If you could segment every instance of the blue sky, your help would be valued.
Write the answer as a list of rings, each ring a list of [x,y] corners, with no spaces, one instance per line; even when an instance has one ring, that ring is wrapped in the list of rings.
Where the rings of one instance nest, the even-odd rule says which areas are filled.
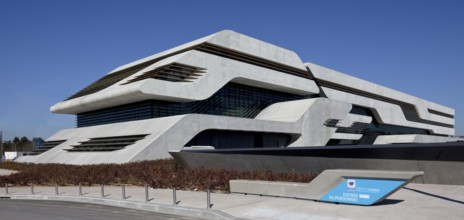
[[[464,106],[463,101],[464,73],[464,1],[411,1],[407,0],[369,1],[335,1],[331,0],[311,1],[258,1],[243,0],[225,1],[180,1],[102,0],[94,1],[44,0],[38,1],[0,0],[0,131],[4,131],[4,139],[11,139],[15,136],[38,136],[46,138],[58,130],[75,127],[75,116],[69,115],[51,114],[48,107],[63,100],[99,78],[116,67],[224,29],[230,29],[294,51],[306,62],[313,62],[376,83],[456,109],[456,133],[464,136]]]

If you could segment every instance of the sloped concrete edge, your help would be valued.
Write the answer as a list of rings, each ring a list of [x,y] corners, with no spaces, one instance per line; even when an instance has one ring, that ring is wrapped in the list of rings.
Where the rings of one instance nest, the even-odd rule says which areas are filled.
[[[229,180],[231,193],[239,193],[259,195],[284,197],[289,198],[305,199],[318,201],[331,191],[338,185],[346,179],[351,178],[361,178],[385,180],[402,180],[405,182],[397,187],[375,202],[376,203],[381,201],[413,180],[418,177],[424,175],[424,171],[401,171],[379,170],[346,169],[345,169],[333,169],[329,170],[325,170],[309,183],[282,182],[274,181],[246,180]]]
[[[243,218],[237,218],[220,210],[204,209],[189,207],[178,206],[155,203],[150,203],[131,201],[127,201],[121,200],[90,197],[69,196],[65,196],[35,195],[9,195],[7,196],[2,196],[3,199],[7,198],[17,200],[41,200],[62,201],[73,202],[86,203],[126,208],[146,211],[159,213],[202,218],[206,219],[229,220],[246,220]]]

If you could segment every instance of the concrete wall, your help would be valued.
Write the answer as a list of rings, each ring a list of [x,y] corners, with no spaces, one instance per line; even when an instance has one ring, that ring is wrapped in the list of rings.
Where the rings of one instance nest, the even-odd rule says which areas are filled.
[[[308,99],[278,103],[270,106],[258,115],[255,119],[221,116],[193,114],[159,118],[71,129],[63,130],[50,137],[47,141],[58,140],[66,140],[65,142],[50,150],[36,156],[29,156],[17,159],[21,162],[51,163],[86,164],[111,163],[121,163],[133,161],[161,159],[170,157],[168,150],[180,150],[194,137],[202,131],[214,129],[225,130],[288,134],[299,138],[289,145],[292,147],[325,145],[335,132],[336,128],[324,126],[324,122],[330,119],[342,120],[348,116],[351,105],[346,103],[331,100],[324,98]],[[143,139],[120,150],[105,152],[69,152],[65,149],[72,149],[72,146],[92,138],[133,135],[141,135],[143,134],[149,135]],[[284,114],[285,109],[295,109]]]
[[[387,144],[408,143],[431,143],[448,142],[457,141],[460,139],[457,137],[448,137],[429,135],[420,135],[410,134],[408,135],[381,135],[377,137],[374,143],[375,144]]]
[[[306,65],[317,80],[321,80],[325,81],[348,88],[359,90],[390,99],[396,100],[413,105],[415,109],[417,116],[422,119],[454,126],[454,118],[446,117],[429,112],[429,109],[449,115],[454,116],[454,109],[425,100],[366,81],[325,67],[310,63],[306,63]],[[431,131],[436,134],[450,135],[454,135],[454,128],[451,128],[424,123],[420,123],[407,120],[400,106],[390,103],[363,96],[354,92],[350,93],[332,88],[322,86],[321,89],[328,98],[342,101],[365,107],[373,110],[377,120],[381,123],[410,127],[426,129]]]
[[[61,102],[51,107],[51,111],[57,113],[75,114],[88,111],[125,104],[150,99],[184,102],[198,100],[203,100],[209,97],[230,81],[247,85],[296,94],[303,95],[315,94],[319,93],[319,89],[312,80],[296,76],[266,68],[193,50],[189,50],[180,54],[169,56],[150,65],[126,78],[100,91],[84,96]],[[192,46],[206,42],[252,55],[260,57],[275,63],[306,71],[305,66],[294,52],[230,31],[223,31],[199,41],[195,41],[188,45]],[[128,84],[123,84],[131,79],[154,69],[172,63],[178,63],[207,69],[206,73],[198,79],[190,83],[182,83],[153,79],[148,79]],[[113,72],[129,68],[139,63],[165,56],[186,48],[173,48],[168,52],[133,63],[117,69]]]
[[[187,152],[171,152],[171,155],[185,167],[190,168],[199,168],[204,167],[220,169],[239,170],[271,170],[277,172],[287,172],[294,171],[300,173],[319,173],[327,169],[358,169],[381,170],[414,171],[424,171],[424,176],[418,178],[414,182],[422,183],[460,185],[464,184],[464,162],[440,161],[395,160],[391,159],[367,159],[345,158],[309,157],[276,156],[256,155],[228,154],[199,153]]]
[[[295,52],[235,32],[226,30],[122,66],[115,69],[109,75],[143,64],[142,69],[104,89],[97,92],[58,103],[50,108],[52,112],[74,114],[150,99],[180,102],[186,102],[208,98],[226,84],[231,82],[299,95],[312,95],[320,93],[328,98],[315,98],[274,104],[265,109],[254,119],[192,114],[63,130],[56,133],[47,140],[68,140],[58,146],[40,155],[21,158],[18,160],[24,162],[88,164],[93,163],[120,163],[141,160],[149,160],[169,157],[168,150],[179,150],[198,133],[210,129],[290,134],[293,139],[288,147],[313,146],[325,146],[330,139],[359,140],[363,135],[359,134],[336,133],[337,128],[349,127],[356,123],[370,123],[374,118],[349,113],[353,105],[363,106],[372,110],[377,121],[386,124],[425,129],[435,134],[446,135],[454,135],[454,128],[431,124],[408,121],[398,105],[327,87],[317,85],[316,81],[326,81],[338,85],[367,92],[413,105],[416,112],[421,119],[443,124],[454,125],[454,119],[443,115],[454,116],[453,109],[396,91],[323,67],[310,63],[304,64]],[[130,80],[156,69],[172,63],[184,64],[205,69],[205,73],[193,82],[172,82],[150,78],[125,84]],[[121,150],[109,152],[70,152],[64,151],[90,138],[134,135],[147,134],[145,138]],[[243,62],[191,49],[205,43],[249,56],[259,57],[265,64],[256,65],[251,62]],[[447,141],[453,138],[433,136],[427,137],[419,136],[409,137],[396,135],[387,137],[383,136],[378,138],[377,143],[384,143],[430,141]],[[286,73],[282,68],[300,73],[309,70],[307,78]],[[329,121],[337,121],[334,126],[325,125]],[[276,65],[280,68],[270,68],[268,64]],[[311,79],[310,72],[315,76]]]

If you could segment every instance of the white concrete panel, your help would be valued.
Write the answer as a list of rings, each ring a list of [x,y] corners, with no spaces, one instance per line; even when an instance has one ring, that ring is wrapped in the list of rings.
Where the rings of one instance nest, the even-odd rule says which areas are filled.
[[[259,57],[281,64],[298,68],[302,70],[306,70],[304,64],[296,53],[287,49],[280,47],[271,44],[245,35],[229,30],[224,30],[213,34],[190,42],[165,51],[153,55],[130,63],[119,67],[107,74],[109,74],[123,70],[137,65],[143,63],[163,57],[185,49],[190,48],[203,43],[209,43]]]
[[[336,124],[336,127],[352,127],[354,123],[363,123],[368,124],[372,122],[372,117],[368,116],[353,114],[348,114],[346,118]]]
[[[324,146],[331,139],[360,140],[361,134],[335,133],[338,127],[351,127],[355,123],[371,123],[373,118],[349,113],[353,104],[371,109],[377,121],[381,123],[428,130],[435,134],[454,135],[454,129],[425,123],[412,122],[407,120],[400,106],[383,101],[324,87],[321,87],[328,98],[318,98],[276,103],[263,110],[255,119],[193,114],[103,125],[63,130],[50,137],[49,140],[68,140],[58,146],[40,155],[19,158],[21,162],[86,164],[95,163],[120,163],[143,160],[149,160],[169,157],[168,150],[178,150],[199,133],[209,129],[278,133],[290,134],[293,139],[289,147],[308,146]],[[329,82],[413,105],[416,109],[419,117],[426,120],[454,125],[454,119],[434,113],[429,113],[428,109],[454,116],[454,110],[450,108],[406,94],[311,63],[303,64],[297,54],[291,51],[229,30],[225,30],[180,46],[122,66],[115,69],[110,74],[144,63],[145,68],[100,91],[84,96],[61,102],[51,107],[51,112],[74,114],[151,99],[180,102],[187,102],[207,99],[225,85],[230,82],[299,95],[319,94],[319,88],[313,80],[250,64],[190,49],[202,43],[208,43],[213,45],[260,58],[270,62],[304,71],[309,68],[317,80]],[[206,72],[200,77],[192,82],[170,82],[151,78],[123,85],[130,80],[147,72],[174,62],[182,64],[204,68]],[[110,152],[69,152],[65,151],[80,142],[98,137],[138,135],[148,133],[147,137],[123,149]],[[454,139],[441,136],[413,135],[391,135],[378,137],[375,143],[439,142]],[[328,127],[323,124],[329,120],[339,120],[335,127]]]
[[[190,101],[203,100],[209,97],[229,82],[236,82],[242,84],[301,95],[317,94],[320,91],[315,82],[311,80],[245,63],[197,51],[191,51],[173,56],[160,61],[109,87],[95,93],[88,95],[61,102],[51,107],[51,111],[55,113],[62,113],[73,114],[115,106],[150,99],[185,102]],[[201,77],[193,82],[175,82],[153,79],[147,79],[128,84],[120,85],[131,79],[146,72],[174,62],[205,68],[207,72]]]
[[[71,129],[63,130],[55,134],[47,140],[68,140],[62,144],[40,155],[21,158],[21,162],[48,163],[86,164],[109,163],[120,163],[143,160],[151,160],[169,157],[168,150],[180,150],[185,144],[202,131],[210,129],[246,131],[277,133],[283,133],[301,137],[289,146],[318,146],[325,145],[335,132],[336,128],[326,127],[323,123],[329,119],[341,119],[346,118],[351,108],[351,104],[322,98],[309,99],[278,103],[270,106],[266,109],[255,119],[221,116],[193,114],[143,120]],[[148,134],[147,137],[123,149],[109,152],[68,152],[64,149],[71,149],[72,145],[76,145],[80,142],[99,137],[122,136]],[[276,117],[281,113],[295,106],[296,111],[287,111],[285,117]]]
[[[413,134],[409,134],[407,135],[381,135],[377,137],[374,143],[375,144],[387,144],[408,143],[433,143],[450,142],[454,142],[458,140],[460,138],[456,137],[447,137],[441,136],[427,135]]]
[[[396,105],[352,94],[324,87],[322,88],[329,99],[344,101],[357,105],[365,107],[372,109],[377,120],[381,123],[403,126],[407,127],[420,128],[430,130],[434,132],[435,134],[454,135],[454,129],[450,128],[415,122],[407,121],[400,107]]]
[[[83,164],[116,163],[121,163],[128,162],[146,148],[152,142],[158,139],[168,129],[184,117],[182,116],[169,117],[120,123],[62,130],[51,136],[47,141],[56,140],[67,140],[67,141],[37,156],[32,156],[22,157],[19,162],[50,163]],[[108,152],[68,152],[64,149],[71,149],[73,144],[78,146],[79,142],[90,140],[88,139],[92,138],[118,136],[137,135],[148,134],[148,136],[132,145],[120,150]],[[162,154],[164,146],[160,146],[160,153]]]
[[[205,42],[212,37],[218,34],[216,33],[211,35],[189,42],[181,45],[153,55],[132,62],[121,66],[116,68],[106,75],[111,74],[137,65],[167,56],[169,56],[179,51],[187,49]]]
[[[268,60],[288,66],[300,69],[306,71],[306,67],[296,53],[287,49],[250,37],[233,31],[227,30],[219,32],[211,38],[207,40],[207,42],[227,48],[238,51]]]
[[[454,115],[454,109],[441,105],[422,99],[382,86],[333,70],[311,63],[304,64],[309,68],[317,80],[318,79],[328,81],[337,84],[375,94],[385,97],[408,103],[414,105],[420,118],[433,121],[454,125],[454,119],[434,114],[428,112],[428,108],[451,115]]]
[[[337,128],[328,127],[323,124],[330,119],[336,119],[340,120],[347,117],[348,114],[352,107],[349,103],[342,102],[331,100],[324,98],[313,98],[313,99],[276,103],[263,110],[255,119],[290,122],[295,122],[296,126],[301,126],[301,137],[288,146],[290,147],[307,146],[324,146],[333,136]]]
[[[290,145],[290,147],[307,146],[325,146],[327,142],[331,139],[337,128],[329,127],[325,126],[324,124],[327,120],[332,119],[342,120],[347,116],[352,107],[349,103],[332,100],[324,98],[311,99],[315,102],[310,106],[308,110],[300,119],[302,122],[302,128],[301,130],[302,134],[300,138]]]
[[[261,111],[255,118],[261,120],[279,121],[286,122],[295,122],[299,120],[308,110],[316,101],[318,99],[310,99],[306,100],[303,100],[283,102],[274,104]]]
[[[114,163],[123,163],[132,161],[162,159],[170,157],[168,150],[179,150],[196,135],[202,131],[209,129],[251,131],[299,134],[300,128],[297,124],[269,121],[241,118],[221,116],[191,114],[185,115],[177,116],[112,124],[63,130],[55,134],[47,140],[59,140],[68,139],[64,143],[48,151],[36,156],[32,156],[22,157],[19,162],[50,163],[83,164]],[[120,150],[107,152],[68,152],[64,149],[71,149],[72,145],[76,145],[80,142],[88,140],[91,138],[133,135],[139,135],[141,134],[149,134],[146,138],[139,141]]]
[[[343,133],[337,133],[337,132],[332,135],[331,139],[335,139],[350,140],[358,140],[364,135],[360,134]]]

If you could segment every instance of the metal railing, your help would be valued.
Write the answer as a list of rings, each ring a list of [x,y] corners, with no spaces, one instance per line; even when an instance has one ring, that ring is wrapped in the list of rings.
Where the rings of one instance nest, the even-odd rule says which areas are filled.
[[[154,197],[150,197],[149,188],[149,184],[144,184],[144,202],[148,203],[154,200],[156,201]],[[211,209],[213,205],[211,201],[211,190],[207,188],[206,193],[206,209]],[[172,188],[172,205],[176,206],[181,202],[177,197],[177,192],[176,188]],[[58,183],[55,183],[52,187],[54,188],[53,192],[55,196],[59,196],[67,193],[64,191],[60,192],[59,187],[60,187]],[[121,200],[126,200],[132,196],[127,196],[126,191],[126,185],[121,183]],[[30,183],[30,194],[35,195],[39,194],[46,195],[48,192],[37,192],[34,183]],[[104,199],[110,195],[105,193],[105,185],[100,183],[100,198]],[[16,192],[11,192],[12,185],[5,183],[4,188],[5,195],[11,195]],[[82,184],[80,182],[77,186],[78,190],[77,196],[81,197],[87,195],[88,193],[83,192]],[[42,188],[45,186],[41,186]]]

